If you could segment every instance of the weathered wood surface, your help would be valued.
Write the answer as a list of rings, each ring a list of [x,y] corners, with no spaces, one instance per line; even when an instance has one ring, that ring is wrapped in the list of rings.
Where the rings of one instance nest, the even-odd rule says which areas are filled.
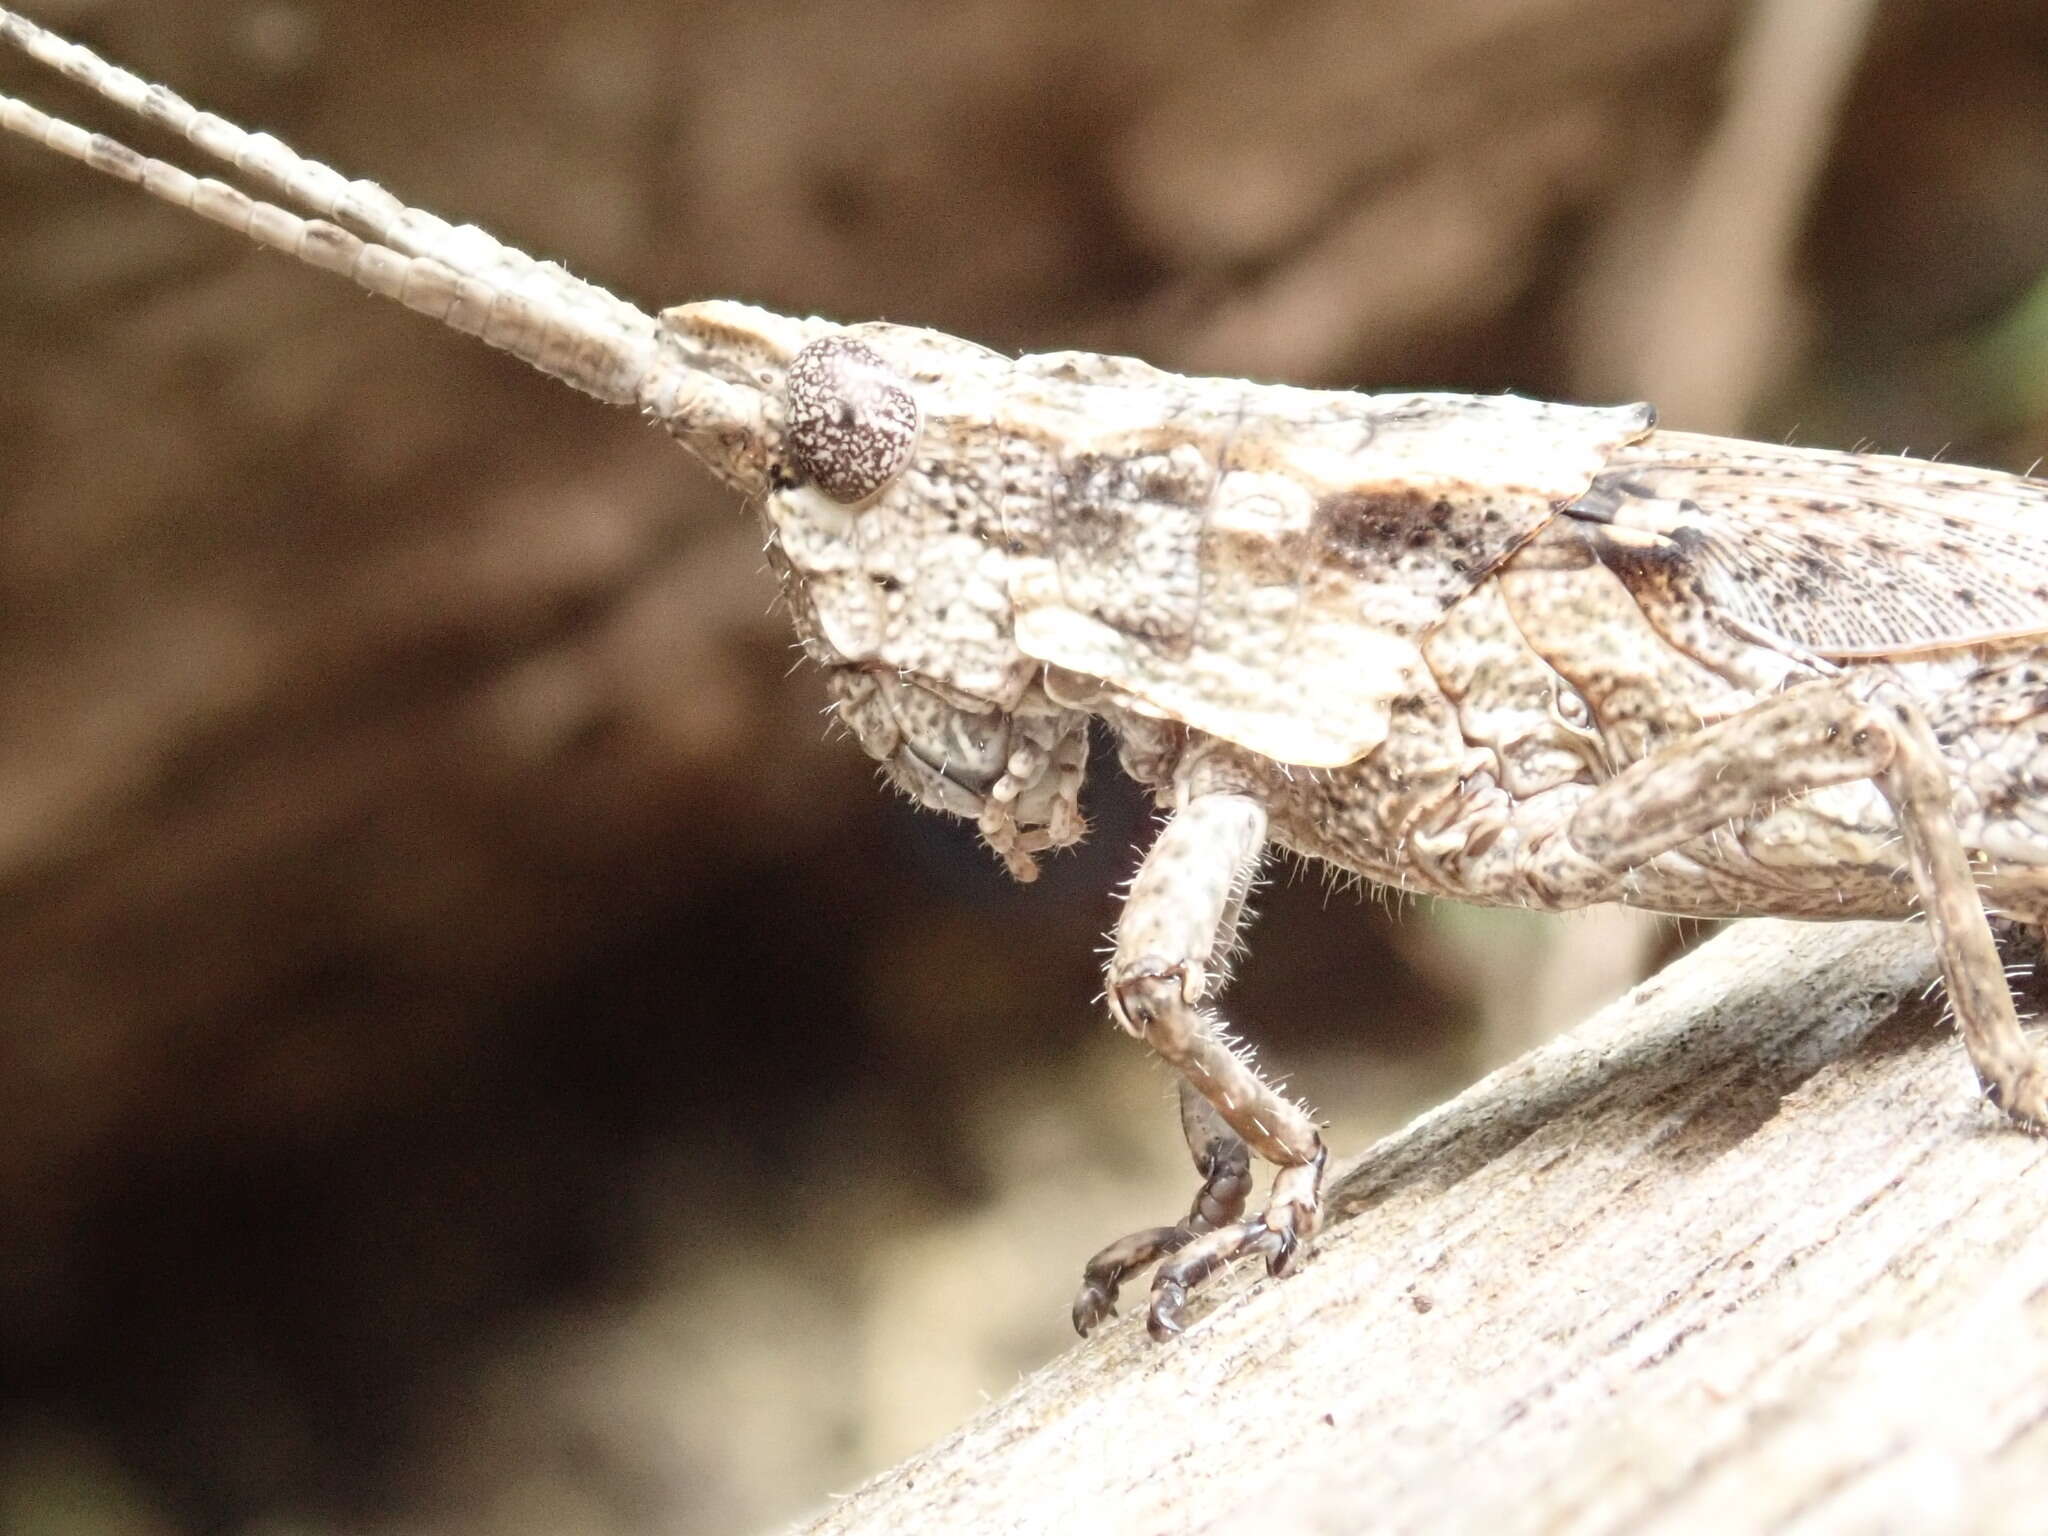
[[[1439,1530],[1631,1532],[1647,1530],[2041,1530],[2048,1462],[2048,1150],[1977,1103],[1957,1045],[1922,990],[1931,970],[1924,932],[1912,925],[1739,925],[1574,1031],[1387,1138],[1337,1178],[1333,1222],[1305,1270],[1284,1284],[1241,1278],[1224,1288],[1179,1343],[1155,1348],[1131,1315],[1033,1376],[947,1439],[836,1504],[813,1531]]]

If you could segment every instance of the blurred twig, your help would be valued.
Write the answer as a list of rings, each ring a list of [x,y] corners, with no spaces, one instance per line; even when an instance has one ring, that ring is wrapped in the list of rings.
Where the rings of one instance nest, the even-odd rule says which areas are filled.
[[[1687,193],[1658,256],[1662,271],[1650,285],[1634,374],[1641,393],[1656,402],[1667,424],[1704,432],[1739,433],[1756,400],[1796,357],[1799,307],[1791,292],[1790,271],[1795,245],[1833,138],[1838,111],[1865,47],[1877,0],[1758,0],[1730,61],[1727,109],[1700,153]]]
[[[1729,62],[1727,107],[1699,154],[1691,179],[1654,259],[1660,269],[1647,281],[1616,284],[1619,305],[1639,294],[1640,325],[1614,325],[1617,334],[1636,336],[1625,372],[1631,391],[1656,403],[1665,422],[1698,431],[1739,434],[1759,397],[1796,358],[1801,327],[1790,275],[1797,238],[1832,142],[1839,109],[1863,53],[1878,0],[1757,0]],[[1648,972],[1662,943],[1663,919],[1626,909],[1605,907],[1559,927],[1530,985],[1482,1002],[1485,1037],[1499,1058],[1562,1029]]]

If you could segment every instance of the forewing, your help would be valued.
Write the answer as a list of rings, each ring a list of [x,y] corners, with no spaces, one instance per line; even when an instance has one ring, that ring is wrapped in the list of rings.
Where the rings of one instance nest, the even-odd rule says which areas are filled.
[[[1638,534],[1692,599],[1721,618],[1830,659],[1891,656],[2048,631],[2048,481],[1895,456],[1831,452],[1660,431],[1621,451],[1572,510],[1578,515]]]

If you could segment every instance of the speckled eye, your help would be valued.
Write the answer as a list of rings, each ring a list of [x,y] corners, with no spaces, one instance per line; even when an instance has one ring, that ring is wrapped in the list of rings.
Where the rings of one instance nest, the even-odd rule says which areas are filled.
[[[851,336],[827,336],[800,349],[788,367],[787,442],[797,464],[824,493],[840,503],[854,503],[871,496],[904,467],[916,444],[921,420],[916,400],[873,349]]]

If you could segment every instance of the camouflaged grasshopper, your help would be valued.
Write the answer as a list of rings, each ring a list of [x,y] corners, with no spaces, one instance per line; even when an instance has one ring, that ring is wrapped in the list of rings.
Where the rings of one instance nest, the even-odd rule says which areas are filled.
[[[651,317],[608,293],[221,121],[2,10],[6,40],[318,216],[310,220],[0,97],[4,127],[505,349],[601,399],[642,409],[758,509],[797,630],[857,741],[919,803],[970,818],[1016,877],[1030,879],[1036,854],[1074,842],[1089,720],[1114,732],[1123,764],[1171,813],[1128,892],[1107,976],[1112,1015],[1181,1072],[1182,1123],[1202,1184],[1185,1218],[1115,1242],[1088,1262],[1072,1316],[1084,1334],[1110,1314],[1121,1280],[1158,1260],[1147,1320],[1155,1336],[1178,1330],[1189,1288],[1246,1254],[1285,1273],[1318,1223],[1325,1149],[1312,1117],[1257,1074],[1211,1012],[1263,850],[1273,843],[1388,885],[1471,901],[1558,910],[1614,899],[1673,914],[1929,918],[1965,1047],[1987,1095],[2030,1130],[2048,1125],[2048,1060],[2023,1039],[1985,913],[2048,922],[2048,482],[1981,470],[1656,431],[1649,407],[1588,409],[1500,397],[1351,394],[1179,377],[1124,359],[1071,352],[1012,358],[924,329],[788,318],[736,303],[694,303]],[[1265,1209],[1247,1218],[1252,1153],[1278,1167]]]

